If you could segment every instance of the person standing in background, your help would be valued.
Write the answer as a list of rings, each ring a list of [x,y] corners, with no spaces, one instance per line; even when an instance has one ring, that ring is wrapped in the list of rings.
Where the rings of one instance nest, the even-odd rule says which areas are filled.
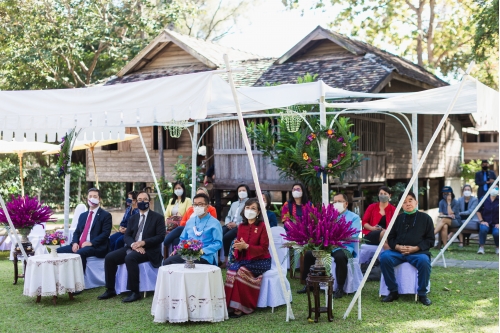
[[[489,164],[487,160],[483,160],[481,165],[482,167],[482,171],[477,172],[475,175],[475,182],[478,187],[477,195],[479,202],[488,190],[491,185],[495,180],[497,177],[494,171],[493,170],[489,170]]]

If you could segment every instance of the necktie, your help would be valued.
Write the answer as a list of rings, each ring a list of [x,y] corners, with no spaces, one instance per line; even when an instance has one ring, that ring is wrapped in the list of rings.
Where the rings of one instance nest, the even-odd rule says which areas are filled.
[[[488,179],[488,174],[487,176],[488,172],[486,171],[484,171],[483,174],[483,179],[485,183],[483,186],[484,191],[486,191],[487,193],[488,189],[488,184],[486,184],[486,182]]]
[[[139,241],[139,238],[143,230],[144,226],[145,219],[145,215],[143,213],[141,216],[141,220],[139,224],[138,230],[136,234],[135,240],[136,242]]]
[[[80,237],[80,240],[79,245],[81,249],[83,243],[87,241],[87,236],[91,225],[93,213],[93,211],[90,211],[82,234]]]

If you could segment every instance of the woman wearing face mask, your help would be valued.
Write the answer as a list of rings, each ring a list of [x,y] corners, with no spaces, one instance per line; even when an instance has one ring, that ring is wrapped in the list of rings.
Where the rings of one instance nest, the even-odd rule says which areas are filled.
[[[139,209],[137,207],[137,191],[130,191],[127,195],[126,203],[127,207],[124,215],[120,224],[119,231],[115,233],[109,237],[109,250],[110,252],[120,248],[124,246],[124,242],[123,240],[124,234],[127,228],[128,220],[131,216],[139,213]]]
[[[484,247],[486,240],[487,234],[489,233],[493,235],[494,240],[496,248],[495,252],[498,256],[499,252],[499,200],[498,196],[499,192],[498,186],[490,191],[490,196],[484,202],[482,206],[478,212],[477,211],[477,216],[480,222],[479,229],[479,247],[478,254],[484,254]]]
[[[463,197],[458,198],[459,210],[459,214],[462,225],[466,221],[470,214],[476,207],[478,204],[478,199],[472,195],[472,188],[469,184],[465,184],[462,189]],[[464,235],[466,238],[470,236],[470,234],[466,233],[466,230],[472,230],[477,231],[479,228],[479,220],[475,214],[470,220],[464,230],[463,236],[462,235],[459,235],[461,244],[463,241],[463,237]]]
[[[181,181],[178,181],[173,184],[173,196],[169,203],[167,207],[164,215],[166,219],[174,216],[178,216],[182,217],[184,215],[188,208],[192,206],[191,199],[186,197],[186,193],[185,186]]]
[[[297,183],[292,186],[292,198],[283,205],[281,213],[281,218],[283,223],[292,219],[295,219],[302,216],[302,206],[309,202],[305,188],[301,183]]]
[[[192,217],[193,217],[194,207],[190,206],[187,210],[179,224],[179,226],[171,231],[165,238],[164,242],[165,250],[164,248],[165,259],[167,256],[167,252],[170,245],[178,245],[180,236],[185,226],[187,221]],[[207,209],[209,214],[215,218],[217,218],[216,210],[214,206],[209,205]],[[209,197],[208,191],[205,187],[198,187],[196,194],[204,194]]]
[[[234,251],[235,261],[228,266],[225,288],[227,306],[230,313],[230,318],[238,318],[243,314],[249,314],[253,312],[257,305],[263,273],[271,269],[271,262],[269,250],[269,238],[264,224],[258,199],[254,198],[246,201],[244,209],[241,213],[242,221],[238,229],[237,237],[234,243]]]
[[[277,218],[275,213],[271,211],[271,196],[269,192],[267,191],[263,191],[262,193],[264,202],[266,206],[266,211],[270,227],[274,227],[277,226]]]
[[[440,233],[440,239],[437,246],[435,248],[440,250],[442,246],[448,239],[448,227],[457,228],[461,226],[461,220],[459,214],[459,206],[458,202],[455,198],[452,188],[449,186],[444,186],[442,190],[442,198],[439,203],[439,215],[440,217],[436,226],[434,230],[434,234]],[[463,236],[459,234],[460,240],[459,247],[463,247]]]
[[[378,245],[380,242],[386,231],[388,222],[390,222],[395,212],[395,207],[389,202],[393,192],[386,186],[379,187],[378,194],[379,202],[370,204],[367,208],[363,216],[362,223],[363,227],[362,231],[367,244],[370,245]],[[388,249],[389,247],[387,243],[384,244],[384,249]]]
[[[232,203],[229,211],[225,219],[225,224],[222,228],[223,236],[223,247],[226,258],[225,262],[221,264],[221,268],[226,268],[230,246],[233,240],[236,238],[238,226],[242,221],[242,217],[241,212],[242,212],[247,200],[248,200],[250,191],[248,186],[244,184],[238,186],[236,191],[238,196],[238,200]]]

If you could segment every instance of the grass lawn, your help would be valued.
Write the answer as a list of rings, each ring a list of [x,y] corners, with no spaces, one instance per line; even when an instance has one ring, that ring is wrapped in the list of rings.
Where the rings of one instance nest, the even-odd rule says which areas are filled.
[[[458,248],[458,243],[453,243],[447,250],[444,254],[446,259],[469,260],[492,261],[499,261],[499,256],[495,254],[495,245],[485,245],[485,255],[477,254],[478,246],[477,244],[471,244],[462,248]],[[430,249],[434,259],[434,257],[439,253],[439,250]],[[491,239],[491,234],[487,236]]]
[[[155,324],[150,314],[152,295],[140,301],[124,305],[119,297],[104,301],[99,301],[95,298],[103,292],[104,288],[89,290],[76,297],[71,303],[66,295],[59,297],[57,306],[53,306],[50,297],[43,297],[41,304],[36,304],[34,299],[22,295],[23,283],[22,278],[17,286],[12,285],[13,268],[6,252],[0,252],[0,285],[3,312],[0,321],[0,332],[156,332],[162,330],[173,332],[184,332],[188,330],[199,332],[385,332],[498,332],[499,323],[498,308],[499,304],[498,271],[492,270],[467,270],[455,268],[434,268],[431,277],[431,292],[429,296],[433,303],[429,308],[415,302],[413,295],[405,295],[394,303],[382,304],[378,296],[379,282],[368,282],[364,289],[362,301],[363,321],[357,321],[357,305],[347,320],[341,319],[352,297],[346,297],[334,302],[334,321],[330,324],[323,314],[318,325],[307,321],[307,296],[294,293],[300,288],[298,280],[292,280],[293,298],[292,306],[296,319],[288,323],[284,322],[285,310],[284,306],[275,309],[273,314],[270,309],[259,309],[254,314],[220,323]]]

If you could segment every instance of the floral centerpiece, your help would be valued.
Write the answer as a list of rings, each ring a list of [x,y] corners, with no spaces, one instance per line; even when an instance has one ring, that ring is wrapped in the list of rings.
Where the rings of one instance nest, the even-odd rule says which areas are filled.
[[[57,254],[56,249],[62,245],[65,245],[67,238],[62,232],[58,231],[57,232],[50,234],[46,234],[42,240],[41,239],[41,244],[46,246],[50,248],[52,256],[57,256]]]
[[[55,221],[55,219],[50,217],[53,215],[51,209],[36,198],[31,198],[28,196],[20,196],[16,197],[12,196],[11,202],[6,203],[6,208],[9,214],[14,227],[18,230],[22,237],[22,241],[27,242],[27,236],[33,227],[38,224],[43,225],[44,222]],[[9,226],[6,214],[1,208],[0,210],[0,224],[9,228]]]
[[[177,254],[181,256],[186,261],[185,268],[195,268],[194,260],[199,259],[204,253],[202,249],[204,244],[200,241],[195,239],[189,239],[187,240],[183,240],[176,246],[174,248],[172,255],[176,255]]]
[[[302,253],[308,251],[312,251],[317,260],[315,266],[318,271],[325,271],[329,275],[332,260],[331,253],[336,248],[344,249],[347,253],[349,258],[350,254],[346,249],[344,244],[348,243],[357,242],[353,238],[359,231],[351,226],[351,221],[347,221],[345,216],[341,216],[335,208],[333,204],[323,205],[322,210],[310,204],[302,206],[302,217],[295,219],[292,217],[287,217],[285,223],[287,231],[287,235],[282,235],[288,242],[283,245],[285,247],[290,247],[294,249],[294,260],[297,261]]]

